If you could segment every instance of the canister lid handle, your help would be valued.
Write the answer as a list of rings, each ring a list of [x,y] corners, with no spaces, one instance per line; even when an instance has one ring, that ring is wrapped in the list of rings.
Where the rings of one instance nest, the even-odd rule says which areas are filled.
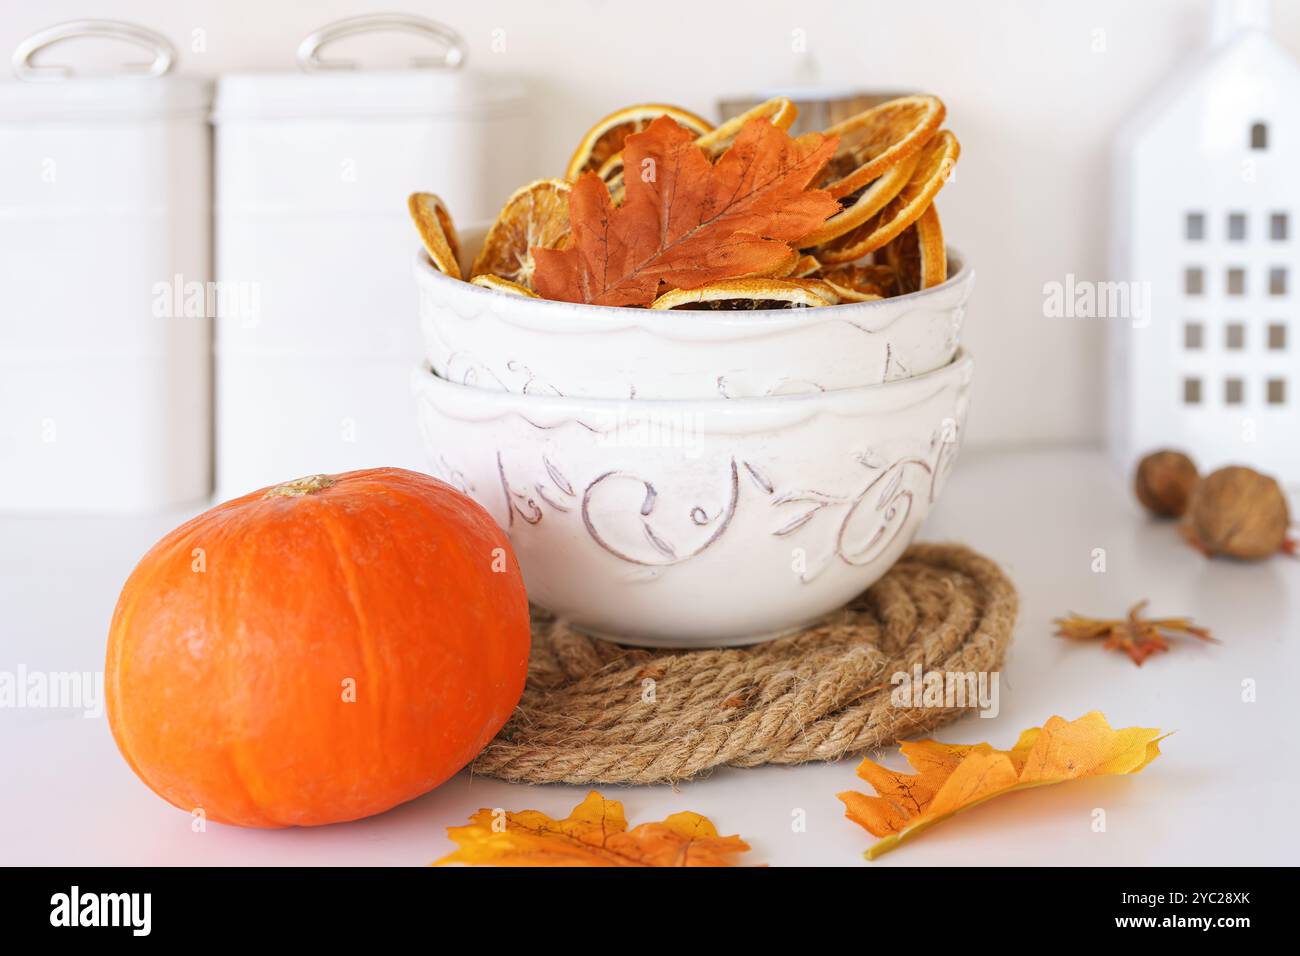
[[[31,35],[18,44],[12,58],[13,71],[19,79],[29,81],[57,80],[71,77],[75,73],[71,67],[59,64],[37,65],[31,61],[38,52],[57,43],[74,38],[100,38],[120,40],[150,50],[154,57],[151,63],[126,63],[121,66],[126,73],[149,76],[160,76],[170,72],[176,60],[176,50],[167,38],[156,32],[132,23],[110,20],[84,19],[61,23]]]
[[[306,37],[299,45],[297,55],[300,65],[306,71],[341,69],[356,69],[356,61],[336,58],[322,58],[321,51],[326,44],[349,36],[376,31],[393,31],[420,34],[434,39],[443,47],[440,56],[412,58],[412,65],[417,67],[458,68],[464,63],[467,51],[463,39],[452,29],[434,20],[410,14],[390,13],[359,16],[339,20],[325,26]]]

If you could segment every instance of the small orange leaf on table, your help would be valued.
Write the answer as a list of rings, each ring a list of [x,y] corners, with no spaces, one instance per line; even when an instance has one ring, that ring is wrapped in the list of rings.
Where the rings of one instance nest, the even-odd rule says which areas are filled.
[[[563,249],[535,249],[535,288],[545,298],[613,306],[645,306],[654,301],[662,285],[689,290],[722,279],[773,274],[789,267],[794,243],[840,209],[825,189],[809,188],[834,153],[838,139],[814,132],[794,139],[762,117],[746,122],[730,148],[714,163],[695,142],[695,134],[663,115],[643,131],[627,136],[624,151],[627,173],[623,205],[614,207],[606,184],[595,173],[585,173],[576,181],[568,202],[572,241]]]
[[[710,820],[693,812],[674,813],[661,822],[642,823],[629,831],[622,804],[593,791],[564,820],[556,820],[536,810],[509,812],[484,808],[474,813],[468,826],[448,827],[448,835],[459,848],[434,864],[460,863],[509,867],[690,867],[735,866],[735,857],[751,848],[737,836],[720,836]]]
[[[1144,600],[1132,607],[1125,619],[1097,619],[1074,614],[1055,620],[1057,636],[1080,641],[1104,639],[1103,647],[1108,650],[1117,650],[1127,654],[1136,665],[1141,666],[1146,659],[1156,653],[1167,652],[1171,646],[1167,638],[1172,635],[1192,636],[1204,642],[1219,643],[1206,628],[1195,626],[1187,617],[1155,618],[1142,617],[1148,602]]]
[[[909,774],[892,771],[866,758],[856,772],[876,790],[876,797],[850,791],[837,795],[846,804],[846,816],[882,839],[865,852],[870,860],[954,814],[1011,791],[1096,776],[1138,773],[1159,755],[1160,730],[1149,728],[1112,729],[1100,712],[1091,712],[1072,722],[1054,715],[1041,727],[1024,731],[1011,751],[996,750],[988,744],[954,745],[928,740],[902,743],[900,749],[917,773]]]

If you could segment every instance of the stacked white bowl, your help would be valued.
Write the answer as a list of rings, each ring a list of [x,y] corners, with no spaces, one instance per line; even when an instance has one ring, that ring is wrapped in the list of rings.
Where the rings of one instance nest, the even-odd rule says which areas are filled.
[[[974,274],[951,249],[948,280],[939,286],[891,298],[815,308],[743,311],[660,311],[580,305],[504,294],[448,277],[433,267],[421,249],[414,260],[426,361],[413,377],[431,472],[482,504],[509,533],[531,600],[582,630],[626,644],[688,648],[755,643],[797,629],[839,608],[880,577],[902,554],[943,487],[963,435],[973,363],[959,348],[959,335]],[[463,236],[467,260],[475,254],[482,233]]]

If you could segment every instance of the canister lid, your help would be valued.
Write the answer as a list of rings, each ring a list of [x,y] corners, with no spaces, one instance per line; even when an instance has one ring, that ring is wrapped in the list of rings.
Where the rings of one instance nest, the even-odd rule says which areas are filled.
[[[526,84],[517,78],[483,76],[459,70],[411,70],[391,71],[352,71],[301,73],[232,74],[219,78],[213,120],[218,123],[247,119],[352,118],[471,116],[518,110],[526,100]]]
[[[524,84],[518,80],[469,74],[463,69],[467,55],[465,42],[451,27],[421,16],[399,12],[359,16],[331,22],[304,38],[296,51],[302,73],[228,75],[221,78],[216,99],[214,121],[315,118],[373,119],[391,117],[425,117],[480,116],[517,111],[526,101]],[[350,37],[378,33],[401,33],[419,37],[425,51],[410,61],[412,68],[388,70],[361,70],[356,62],[326,49]]]
[[[0,122],[116,120],[170,117],[186,114],[205,116],[211,102],[212,86],[210,81],[196,77],[166,76],[161,77],[105,76],[66,79],[35,83],[0,81]]]
[[[167,117],[190,113],[202,117],[210,106],[212,85],[209,80],[169,75],[176,62],[176,49],[164,35],[138,24],[112,20],[89,19],[61,22],[24,38],[13,52],[12,63],[16,81],[0,83],[0,122],[116,120]],[[88,73],[51,50],[67,42],[87,40],[106,41],[135,48],[138,54],[109,73]],[[146,49],[151,59],[140,61],[137,50]]]

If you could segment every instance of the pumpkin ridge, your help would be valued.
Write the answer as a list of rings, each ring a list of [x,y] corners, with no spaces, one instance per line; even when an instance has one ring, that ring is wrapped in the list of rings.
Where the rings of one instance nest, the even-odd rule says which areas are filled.
[[[123,675],[130,675],[132,667],[131,657],[138,654],[138,646],[133,643],[110,641],[105,675],[111,675],[111,680],[106,679],[106,694],[109,698],[107,710],[111,732],[129,766],[154,792],[162,792],[153,782],[135,754],[134,736],[129,716],[121,712],[122,703],[126,698],[121,689]],[[167,556],[173,556],[177,549],[175,541],[165,546],[160,542],[151,547],[135,570],[128,577],[110,625],[110,634],[128,629],[139,608],[140,595],[151,593],[146,584],[156,584],[162,572],[168,568]],[[147,563],[151,557],[163,558],[152,563]]]
[[[378,711],[381,729],[385,730],[390,723],[389,704],[387,695],[381,696],[378,674],[381,669],[372,626],[358,604],[359,578],[355,564],[346,557],[346,549],[340,545],[345,536],[337,525],[332,508],[320,507],[322,524],[331,543],[334,555],[347,586],[347,599],[358,625],[357,644],[361,653],[364,683],[358,684],[382,703]],[[375,748],[387,773],[390,769],[387,764],[387,755],[383,748]]]
[[[256,533],[248,528],[249,509],[254,503],[250,500],[232,511],[233,525],[216,529],[215,546],[210,553],[234,554],[239,558],[230,570],[234,588],[211,589],[207,596],[209,616],[217,605],[217,619],[228,619],[228,612],[237,621],[235,642],[242,650],[240,657],[247,653],[249,638],[247,619],[237,613],[246,596],[247,582],[253,578],[245,566],[251,550],[241,545],[248,536]],[[250,783],[250,756],[244,747],[242,734],[247,716],[242,709],[228,715],[221,728],[226,737],[223,758],[230,768],[231,778],[243,794],[248,805],[265,826],[281,828],[291,825],[270,816],[257,796],[256,788]],[[228,669],[224,676],[226,700],[244,700],[237,686],[245,677],[236,670]]]
[[[115,739],[124,758],[133,771],[148,784],[147,776],[132,754],[130,722],[117,712],[124,698],[121,688],[123,674],[130,666],[129,661],[125,661],[128,649],[122,643],[110,641],[105,665],[106,679],[105,691],[108,701],[106,709],[111,734]],[[135,591],[119,600],[110,625],[110,635],[120,627],[124,629],[129,625],[137,599]],[[134,572],[128,579],[128,585],[135,576]]]

